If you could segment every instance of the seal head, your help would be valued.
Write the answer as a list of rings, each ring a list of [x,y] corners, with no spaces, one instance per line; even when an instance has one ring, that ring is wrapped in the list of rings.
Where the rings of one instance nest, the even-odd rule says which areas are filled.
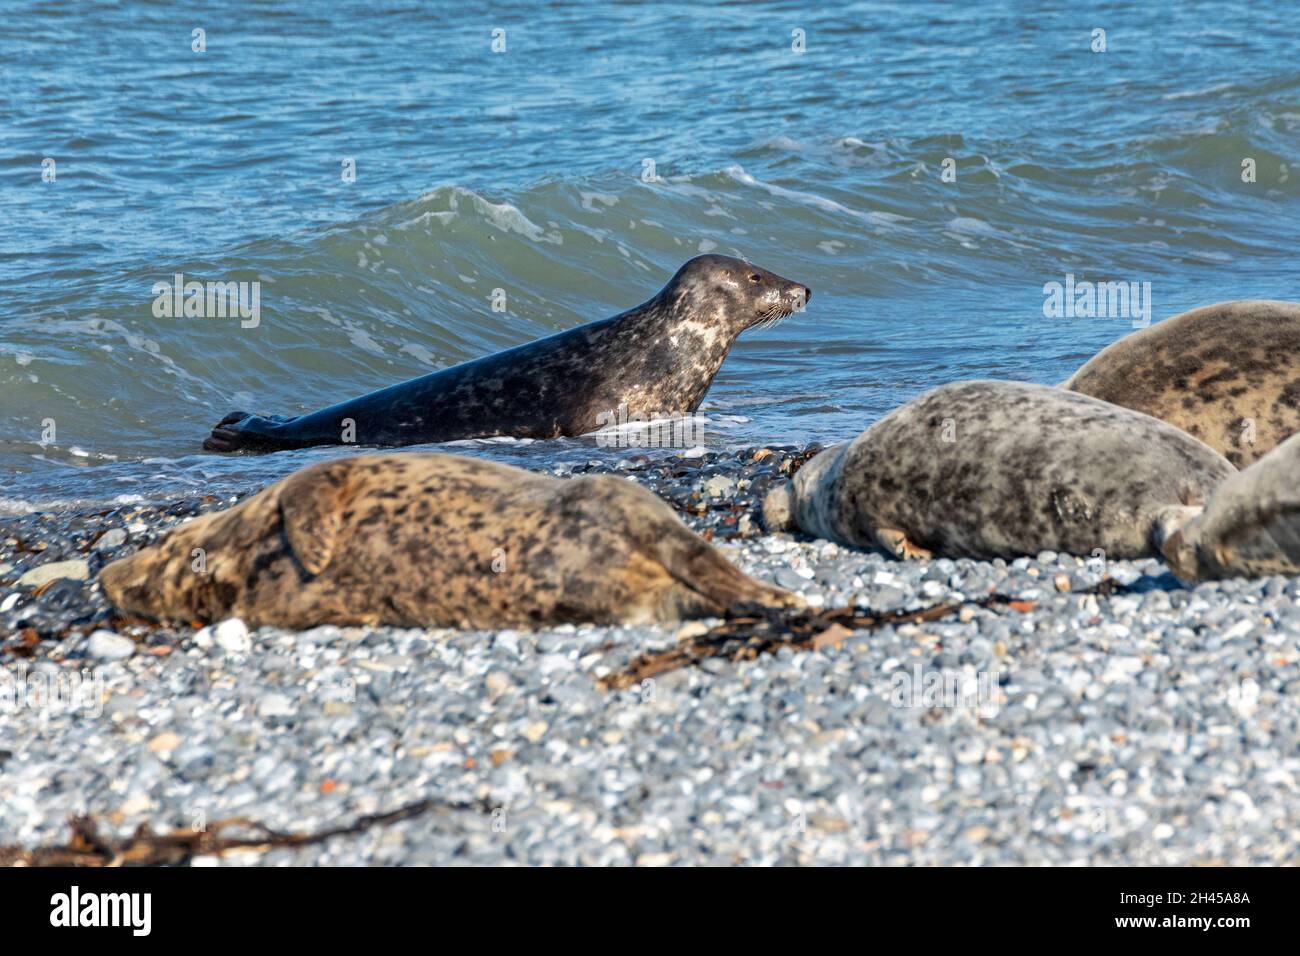
[[[755,327],[772,325],[806,306],[812,294],[807,286],[791,281],[746,261],[728,256],[709,254],[695,257],[684,264],[659,294],[668,306],[664,314],[695,320],[705,317],[718,333],[729,335],[732,342],[742,332]]]
[[[1256,463],[1223,483],[1213,494],[1203,512],[1186,521],[1164,543],[1162,552],[1172,571],[1184,581],[1300,574],[1300,486],[1295,477],[1300,474],[1300,435],[1289,438]]]
[[[836,525],[833,496],[812,493],[818,486],[833,478],[850,443],[844,442],[826,449],[809,460],[796,472],[791,481],[773,488],[765,498],[762,507],[762,517],[766,529],[771,532],[801,530],[807,534],[832,540],[843,540],[846,533]]]

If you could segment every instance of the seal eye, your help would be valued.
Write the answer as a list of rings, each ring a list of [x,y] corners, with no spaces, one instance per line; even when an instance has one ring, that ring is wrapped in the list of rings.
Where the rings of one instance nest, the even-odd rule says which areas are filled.
[[[756,283],[761,282],[761,276],[755,273],[749,275],[749,281]]]

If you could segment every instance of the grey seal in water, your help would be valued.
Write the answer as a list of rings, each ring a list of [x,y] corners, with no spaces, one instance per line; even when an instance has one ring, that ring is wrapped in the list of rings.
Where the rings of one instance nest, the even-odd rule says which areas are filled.
[[[695,411],[739,334],[757,325],[776,321],[804,307],[812,294],[808,288],[736,258],[705,254],[687,261],[653,298],[626,312],[361,396],[300,417],[264,417],[236,411],[223,418],[202,445],[210,451],[264,451],[327,444],[394,446],[496,436],[542,439],[585,434],[611,423],[620,412],[629,416],[684,415]]]

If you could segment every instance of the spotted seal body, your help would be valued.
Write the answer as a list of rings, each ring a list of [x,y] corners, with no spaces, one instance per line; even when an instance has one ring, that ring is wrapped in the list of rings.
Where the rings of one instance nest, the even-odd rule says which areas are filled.
[[[1250,300],[1228,302],[1192,310],[1128,335],[1101,351],[1063,384],[1065,388],[1149,414],[1186,431],[1225,456],[1238,468],[1250,465],[1300,429],[1300,304],[1278,301]]]
[[[739,333],[755,325],[778,320],[803,307],[812,294],[808,288],[738,259],[707,254],[688,261],[652,299],[626,312],[396,385],[296,418],[254,416],[241,411],[225,416],[204,443],[204,449],[218,451],[257,451],[352,442],[361,445],[393,446],[495,436],[542,439],[585,434],[612,423],[622,408],[628,419],[686,415],[696,410]]]
[[[936,388],[894,411],[850,442],[825,450],[802,468],[791,483],[773,490],[764,504],[764,519],[772,530],[796,529],[845,544],[884,548],[898,556],[1011,557],[1051,550],[1087,555],[1100,548],[1110,557],[1127,558],[1156,554],[1163,537],[1188,518],[1216,486],[1236,471],[1221,455],[1177,429],[1146,415],[1057,388],[1016,382],[967,381]]]
[[[1228,480],[1214,493],[1204,511],[1173,534],[1163,547],[1164,556],[1175,574],[1187,581],[1225,578],[1300,574],[1300,434],[1287,440],[1257,462]]]
[[[176,529],[163,542],[105,567],[100,580],[109,599],[123,611],[157,620],[210,622],[236,615],[251,624],[301,629],[322,624],[473,627],[531,626],[566,622],[643,623],[718,614],[737,604],[786,605],[796,601],[790,594],[748,578],[678,520],[668,504],[625,478],[594,476],[564,481],[487,461],[435,453],[352,457],[309,466],[224,512],[203,516]]]

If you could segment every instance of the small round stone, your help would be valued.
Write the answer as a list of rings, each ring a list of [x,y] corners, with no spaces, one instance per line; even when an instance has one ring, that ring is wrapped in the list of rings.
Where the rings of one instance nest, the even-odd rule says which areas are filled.
[[[135,642],[128,638],[107,630],[99,630],[92,633],[86,645],[86,651],[89,656],[96,659],[108,661],[116,661],[128,658],[135,654],[136,650]]]

